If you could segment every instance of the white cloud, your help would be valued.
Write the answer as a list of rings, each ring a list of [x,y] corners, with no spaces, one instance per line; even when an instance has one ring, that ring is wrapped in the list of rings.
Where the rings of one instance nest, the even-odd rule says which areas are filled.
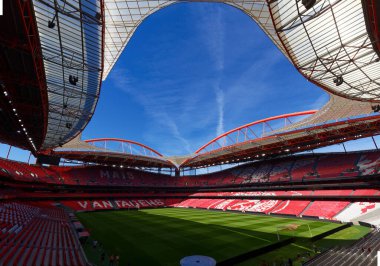
[[[143,107],[146,112],[154,121],[157,124],[181,143],[184,150],[188,153],[192,152],[191,146],[189,142],[181,133],[177,124],[173,117],[177,114],[173,113],[169,114],[168,110],[172,108],[177,108],[180,97],[172,90],[158,90],[152,93],[148,93],[133,89],[131,82],[132,77],[127,74],[127,69],[118,69],[117,71],[113,71],[110,76],[111,82],[119,89],[129,94],[139,104]]]
[[[216,131],[216,135],[218,136],[224,133],[224,92],[220,89],[219,85],[215,90],[216,97],[216,101],[218,113],[218,121]]]
[[[224,74],[225,62],[225,24],[222,9],[216,5],[212,5],[210,6],[204,6],[201,13],[201,18],[198,24],[196,25],[202,36],[210,56],[214,64],[214,67],[217,73],[214,81],[215,85],[214,89],[215,95],[216,111],[217,109],[216,116],[209,112],[209,116],[217,118],[216,129],[216,134],[217,136],[224,133],[224,110],[225,106],[224,93],[220,86],[222,78]],[[214,14],[211,17],[210,14]]]
[[[209,6],[203,6],[201,14],[201,20],[196,25],[200,31],[210,55],[213,59],[216,70],[222,72],[224,69],[224,52],[225,24],[223,18],[222,10],[220,6],[214,5]]]

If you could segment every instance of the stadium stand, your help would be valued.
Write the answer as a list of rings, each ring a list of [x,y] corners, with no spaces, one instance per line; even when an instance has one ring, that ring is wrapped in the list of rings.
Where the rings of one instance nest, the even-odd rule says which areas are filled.
[[[87,211],[100,210],[123,209],[132,209],[149,208],[169,206],[173,204],[173,200],[149,199],[119,199],[109,200],[106,199],[102,200],[85,200],[73,201],[71,200],[59,201],[64,205],[76,211]]]
[[[346,201],[307,201],[301,200],[261,199],[250,200],[233,198],[237,196],[252,196],[275,195],[275,193],[259,193],[255,192],[239,193],[228,193],[233,199],[220,198],[228,195],[226,193],[196,193],[190,196],[195,198],[190,198],[186,199],[187,195],[183,194],[157,194],[162,198],[146,198],[146,194],[143,198],[133,198],[137,194],[124,194],[129,197],[109,200],[109,194],[103,195],[104,199],[94,200],[60,200],[59,202],[73,210],[78,211],[108,210],[117,209],[134,209],[164,207],[186,207],[210,209],[229,210],[270,214],[282,214],[298,216],[312,216],[324,219],[333,219],[347,222],[364,214],[379,209],[380,204],[371,202],[360,202],[350,203]],[[288,192],[276,192],[280,195],[292,195]],[[94,194],[88,194],[82,197],[94,197]],[[218,198],[208,198],[215,196],[218,194]],[[196,198],[201,195],[206,198]],[[175,196],[175,198],[167,198],[171,196]],[[184,197],[184,199],[178,198],[180,196]],[[303,196],[307,197],[306,192]],[[325,193],[330,195],[332,193]]]
[[[281,161],[277,163],[275,163],[269,175],[269,180],[270,182],[283,181],[287,181],[289,180],[291,175],[290,172],[292,166],[294,162],[291,160],[284,160],[286,161]]]
[[[0,202],[1,239],[0,244],[0,264],[5,265],[86,265],[86,260],[80,248],[80,245],[70,225],[69,220],[63,209],[56,208],[52,206],[47,207],[47,203],[28,205],[23,203],[11,202]]]
[[[85,259],[80,250],[77,237],[71,227],[69,219],[64,210],[89,211],[170,207],[212,209],[226,211],[232,211],[316,218],[343,221],[363,222],[374,225],[380,224],[377,213],[380,209],[379,198],[380,191],[367,182],[360,182],[364,178],[376,174],[375,167],[380,152],[363,152],[349,154],[307,155],[247,164],[223,171],[206,175],[175,177],[161,174],[149,173],[138,170],[99,166],[83,166],[47,167],[32,165],[1,159],[0,164],[4,187],[0,191],[1,198],[8,200],[0,203],[0,215],[1,263],[71,265],[85,265]],[[26,203],[21,199],[27,199],[32,196],[39,201]],[[344,173],[357,173],[348,178]],[[296,184],[300,185],[300,189],[294,189]],[[59,204],[65,208],[55,207]],[[355,178],[348,183],[349,178]],[[350,186],[345,189],[344,184]],[[42,234],[35,234],[39,230]],[[10,242],[13,237],[16,241]],[[314,185],[315,180],[320,180]]]
[[[278,214],[283,214],[299,216],[303,211],[310,203],[310,201],[296,201],[286,200],[288,201],[284,201],[275,208],[274,209],[271,213]]]
[[[227,185],[236,185],[272,182],[280,182],[316,180],[323,178],[337,178],[367,176],[377,174],[377,160],[380,160],[380,152],[364,152],[362,153],[340,154],[316,155],[312,156],[308,155],[291,157],[284,161],[278,160],[260,162],[242,165],[225,171],[204,175],[192,176],[172,177],[167,175],[144,172],[132,169],[124,169],[112,167],[90,166],[43,167],[2,159],[0,161],[1,175],[18,181],[38,183],[71,185],[80,186],[114,186],[149,187],[153,186],[172,187],[217,187]]]
[[[347,173],[354,172],[356,169],[356,165],[355,165],[359,158],[360,154],[356,153],[345,155],[340,154],[338,155],[330,155],[320,156],[319,158],[317,170],[319,177],[322,178],[335,177],[338,173],[341,175],[346,172]]]
[[[0,163],[3,188],[0,191],[1,198],[6,199],[0,203],[0,242],[1,248],[0,264],[86,265],[86,261],[79,246],[78,238],[64,210],[79,211],[95,211],[170,207],[210,209],[224,211],[248,212],[272,215],[306,217],[351,222],[364,222],[371,225],[378,225],[380,221],[377,214],[380,209],[379,190],[371,185],[370,181],[361,181],[377,173],[373,170],[376,160],[380,156],[378,152],[363,152],[348,154],[321,154],[290,157],[283,160],[278,159],[241,165],[224,171],[203,175],[177,177],[134,170],[102,166],[83,166],[47,167],[27,164],[1,159]],[[40,201],[32,202],[24,202],[31,197]],[[344,173],[356,173],[349,177]]]
[[[310,204],[310,205],[306,207],[302,214],[302,216],[314,216],[319,217],[325,219],[331,219],[346,207],[349,203],[350,202],[342,201],[315,201],[311,203]]]
[[[313,193],[314,196],[325,196],[332,195],[347,196],[352,194],[353,192],[353,190],[315,190]]]
[[[380,208],[380,203],[376,202],[355,202],[350,205],[350,206],[340,213],[334,217],[338,220],[346,222],[352,221],[354,219],[367,213],[371,212]]]
[[[366,195],[370,196],[377,195],[379,194],[379,190],[375,189],[357,189],[353,191],[352,195],[355,196]]]
[[[371,175],[376,174],[379,172],[380,160],[380,154],[377,152],[370,152],[366,153],[363,153],[361,156],[359,161],[357,165],[359,169],[358,169],[361,175]]]
[[[314,168],[316,163],[316,158],[314,157],[309,157],[307,158],[302,158],[296,159],[296,160],[292,168],[291,174],[292,180],[301,180],[310,176],[314,176],[315,170]]]

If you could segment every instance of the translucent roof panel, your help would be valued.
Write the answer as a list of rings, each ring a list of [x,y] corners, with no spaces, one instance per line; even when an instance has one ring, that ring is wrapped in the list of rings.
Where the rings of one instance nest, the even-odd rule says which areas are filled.
[[[48,90],[49,110],[47,132],[42,149],[54,147],[67,142],[84,129],[93,113],[97,102],[100,89],[102,70],[102,27],[100,1],[94,0],[34,0],[34,9],[39,33]]]
[[[302,1],[288,0],[269,1],[269,8],[266,0],[239,0],[221,1],[213,0],[212,2],[223,2],[241,10],[255,20],[258,24],[268,35],[279,49],[289,58],[304,76],[326,90],[335,94],[354,99],[371,100],[380,100],[380,66],[377,56],[367,32],[361,0],[317,0],[315,5],[308,10],[303,6]],[[104,65],[105,73],[103,77],[105,79],[115,63],[137,27],[147,16],[162,8],[180,1],[109,0],[105,0],[106,20],[105,51]]]
[[[380,100],[380,66],[379,59],[368,34],[361,0],[320,0],[311,8],[307,10],[301,1],[287,0],[277,0],[270,4],[276,28],[289,56],[295,65],[305,77],[315,82],[323,88],[336,94],[353,99],[374,100]]]
[[[176,1],[165,1],[167,0],[152,1],[124,0],[125,1],[115,0],[104,0],[105,14],[105,39],[104,62],[104,74],[103,79],[105,79],[133,34],[136,29],[145,18],[156,11],[175,2]]]

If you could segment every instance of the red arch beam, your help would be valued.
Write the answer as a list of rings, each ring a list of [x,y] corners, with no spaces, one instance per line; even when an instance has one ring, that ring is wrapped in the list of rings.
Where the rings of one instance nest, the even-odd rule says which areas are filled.
[[[380,58],[380,3],[376,0],[364,0],[366,1],[362,1],[363,5],[364,13],[366,21],[367,29],[368,32],[371,39],[373,43],[373,46],[375,50],[379,56]]]
[[[307,110],[309,111],[305,111],[292,113],[275,116],[259,120],[243,125],[220,135],[199,148],[195,153],[196,154],[197,154],[213,143],[214,143],[220,139],[229,135],[235,132],[242,130],[242,129],[251,127],[251,126],[263,123],[266,123],[270,121],[281,119],[287,119],[291,117],[310,115],[314,114],[319,110]]]
[[[122,139],[118,138],[97,138],[93,139],[85,140],[85,142],[90,144],[91,143],[99,142],[112,141],[116,142],[133,144],[148,150],[157,155],[160,157],[163,157],[163,155],[157,151],[152,148],[141,143],[135,141]]]

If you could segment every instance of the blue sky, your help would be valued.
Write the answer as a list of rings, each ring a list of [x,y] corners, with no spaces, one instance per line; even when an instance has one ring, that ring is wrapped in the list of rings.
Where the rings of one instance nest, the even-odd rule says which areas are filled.
[[[83,138],[106,137],[117,137],[139,141],[150,146],[167,155],[189,154],[205,143],[221,133],[246,123],[274,115],[317,108],[321,107],[328,99],[327,94],[304,79],[263,32],[256,23],[241,11],[227,5],[212,3],[183,3],[170,6],[148,17],[137,30],[103,85],[100,101],[93,119],[83,134]]]
[[[100,99],[94,117],[83,133],[83,139],[102,137],[116,137],[138,141],[148,145],[166,155],[179,155],[192,153],[201,146],[221,133],[250,122],[275,115],[320,108],[328,101],[327,93],[305,80],[262,31],[257,24],[241,11],[227,5],[214,3],[179,3],[165,8],[147,18],[137,30],[103,85]],[[347,143],[347,150],[370,149],[374,147],[371,141],[366,139]],[[12,159],[27,161],[29,153],[14,149],[11,154]],[[319,150],[322,151],[343,151],[341,144]],[[8,149],[6,145],[0,145],[0,156],[5,157]]]

